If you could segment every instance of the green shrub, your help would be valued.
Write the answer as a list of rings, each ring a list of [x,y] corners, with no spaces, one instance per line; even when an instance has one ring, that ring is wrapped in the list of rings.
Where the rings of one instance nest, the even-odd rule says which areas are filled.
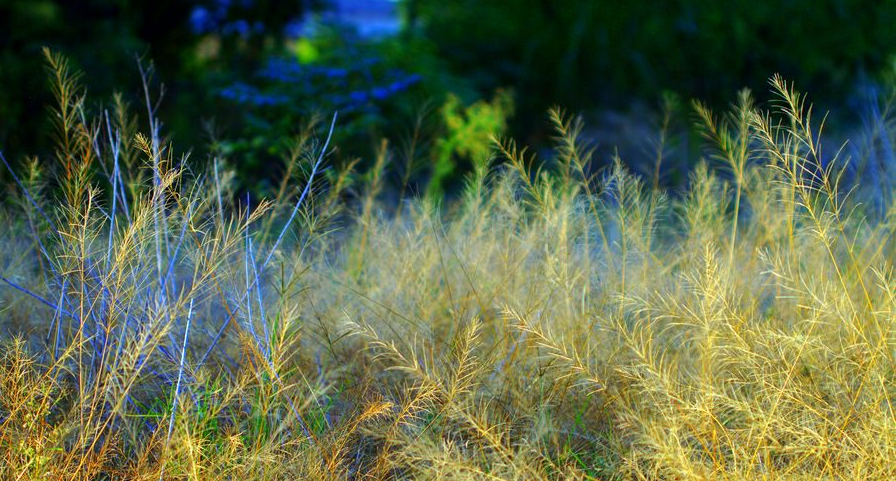
[[[456,171],[459,159],[466,159],[472,162],[473,168],[466,171],[482,168],[490,160],[493,139],[504,135],[507,125],[507,119],[512,113],[513,105],[510,93],[498,91],[491,102],[478,101],[464,108],[461,104],[461,99],[450,93],[440,111],[446,132],[435,142],[433,168],[427,191],[430,196],[441,197],[444,193],[444,183]]]

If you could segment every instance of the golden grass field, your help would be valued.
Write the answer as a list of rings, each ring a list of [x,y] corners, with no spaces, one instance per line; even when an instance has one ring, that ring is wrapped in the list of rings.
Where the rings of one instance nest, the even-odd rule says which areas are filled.
[[[861,160],[834,154],[839,145],[820,145],[820,119],[788,82],[772,78],[777,101],[760,110],[745,91],[724,116],[694,104],[709,154],[693,167],[687,192],[666,192],[657,178],[633,174],[619,158],[610,169],[595,171],[580,121],[556,109],[549,114],[556,133],[555,158],[539,159],[510,140],[494,139],[491,158],[478,160],[460,196],[445,202],[407,196],[395,207],[380,198],[394,158],[387,142],[367,172],[329,166],[327,137],[299,135],[278,196],[246,206],[223,159],[199,171],[159,135],[158,123],[140,125],[122,104],[95,118],[87,117],[83,90],[63,59],[49,53],[57,98],[56,157],[17,163],[2,214],[2,326],[7,334],[0,355],[0,478],[12,480],[575,479],[698,480],[896,480],[896,239],[896,210],[891,195],[871,198],[863,184],[850,185],[844,166]]]

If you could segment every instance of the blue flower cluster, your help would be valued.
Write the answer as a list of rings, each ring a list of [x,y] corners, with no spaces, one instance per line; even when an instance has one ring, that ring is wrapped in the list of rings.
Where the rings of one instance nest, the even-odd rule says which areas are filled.
[[[259,70],[258,76],[266,80],[281,83],[291,83],[304,81],[310,76],[320,76],[332,79],[343,78],[349,75],[349,71],[345,68],[317,66],[308,66],[302,65],[296,61],[284,58],[271,58],[263,68]]]
[[[251,23],[244,19],[228,20],[228,13],[234,2],[230,0],[215,0],[213,7],[199,6],[194,7],[190,14],[189,25],[194,34],[201,35],[212,33],[217,33],[227,36],[238,36],[245,37],[253,33],[261,33],[264,29],[264,24],[258,21]],[[251,4],[251,0],[243,0],[239,2],[244,6]]]
[[[283,94],[269,93],[262,92],[257,88],[241,82],[237,82],[220,90],[219,95],[224,98],[240,104],[247,104],[260,107],[279,105],[289,102],[289,97]]]
[[[367,90],[357,90],[350,93],[349,97],[352,103],[359,104],[371,101],[383,101],[397,94],[406,90],[423,79],[421,76],[416,74],[411,74],[399,78],[391,82],[384,86],[375,86]],[[349,109],[353,106],[349,104]]]
[[[317,107],[335,108],[345,112],[362,109],[376,103],[381,103],[423,81],[420,75],[407,73],[397,69],[381,70],[375,73],[371,68],[380,63],[379,59],[370,57],[352,62],[350,68],[321,65],[303,65],[293,59],[276,57],[270,59],[257,73],[260,87],[255,87],[242,82],[238,82],[220,91],[222,97],[235,102],[261,107],[286,104],[290,99],[313,98]],[[302,101],[293,103],[301,106]],[[347,94],[339,93],[348,90]]]
[[[301,37],[310,34],[312,29],[308,27],[308,23],[303,17],[298,19],[295,19],[289,22],[284,26],[283,33],[286,38],[293,39]]]
[[[207,8],[200,6],[193,8],[189,20],[190,27],[193,33],[199,35],[211,32],[217,29],[218,20]]]

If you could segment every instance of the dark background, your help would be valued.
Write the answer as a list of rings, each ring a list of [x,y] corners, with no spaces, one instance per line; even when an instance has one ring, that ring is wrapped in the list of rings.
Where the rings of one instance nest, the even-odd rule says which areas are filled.
[[[154,65],[153,92],[166,85],[160,112],[165,134],[180,151],[192,149],[194,160],[212,153],[226,155],[245,187],[265,193],[288,146],[286,140],[310,118],[341,112],[337,141],[343,159],[355,155],[368,159],[380,137],[406,137],[416,115],[425,117],[434,140],[445,130],[444,119],[435,114],[453,93],[465,105],[492,98],[499,89],[510,93],[513,105],[507,133],[539,149],[548,144],[547,108],[557,104],[587,117],[595,141],[622,143],[652,128],[664,97],[687,131],[687,101],[697,97],[723,110],[745,86],[766,101],[768,77],[780,72],[822,108],[833,110],[832,129],[847,130],[863,92],[889,86],[896,52],[896,1],[842,0],[739,1],[692,0],[611,2],[580,0],[406,0],[402,2],[334,0],[207,0],[203,1],[129,0],[0,0],[0,148],[15,162],[27,155],[45,155],[53,151],[47,112],[52,101],[40,49],[45,45],[67,56],[84,75],[92,109],[108,108],[112,92],[121,92],[145,126],[137,58]],[[459,159],[453,176],[462,175],[465,166]]]

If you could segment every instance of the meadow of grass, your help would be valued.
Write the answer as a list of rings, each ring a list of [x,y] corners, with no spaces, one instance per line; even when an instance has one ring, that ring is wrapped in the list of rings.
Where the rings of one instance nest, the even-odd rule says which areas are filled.
[[[665,192],[661,182],[662,147],[653,176],[631,173],[620,158],[608,169],[595,171],[580,121],[556,109],[549,114],[556,132],[555,156],[541,160],[509,140],[494,139],[492,159],[477,161],[460,196],[443,204],[425,195],[388,206],[380,199],[395,155],[386,141],[367,173],[329,165],[329,137],[298,135],[277,197],[249,204],[232,188],[234,176],[218,158],[200,171],[161,136],[149,87],[145,101],[151,122],[143,128],[120,101],[91,120],[79,80],[60,57],[48,53],[57,103],[56,157],[9,167],[16,174],[2,211],[2,322],[6,338],[0,351],[0,479],[145,480],[404,479],[880,480],[896,478],[896,293],[892,167],[863,149],[822,152],[820,126],[803,96],[778,76],[771,81],[778,100],[763,111],[744,92],[725,116],[693,105],[706,139],[707,159],[695,164],[687,192]],[[889,146],[895,132],[884,120],[870,142]],[[855,172],[875,168],[874,189]],[[336,117],[321,127],[338,130]]]

